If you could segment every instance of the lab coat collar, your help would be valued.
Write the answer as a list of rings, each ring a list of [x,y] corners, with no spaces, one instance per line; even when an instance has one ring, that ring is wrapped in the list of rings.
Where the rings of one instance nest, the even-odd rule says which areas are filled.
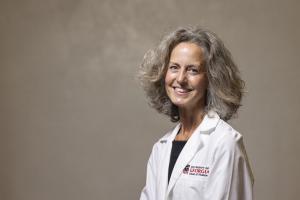
[[[215,128],[220,118],[217,113],[213,111],[209,111],[205,116],[203,120],[199,126],[196,129],[187,142],[185,146],[181,152],[177,160],[173,169],[172,174],[167,187],[167,191],[166,195],[167,197],[174,186],[176,182],[182,173],[182,172],[185,167],[193,158],[196,153],[203,147],[202,134],[210,134]],[[174,129],[168,140],[168,146],[169,146],[167,155],[168,154],[169,156],[171,152],[172,142],[175,138],[179,130],[181,125],[179,123]],[[168,169],[169,162],[168,158],[166,161],[165,159],[165,169]]]
[[[213,112],[212,110],[208,112],[205,116],[202,122],[199,126],[199,129],[200,133],[208,134],[212,132],[212,130],[216,127],[218,123],[220,118],[218,114],[214,111]]]
[[[219,122],[220,117],[219,116],[215,111],[211,110],[204,116],[203,120],[200,124],[196,129],[194,132],[194,133],[199,132],[204,134],[208,134],[212,132],[212,130],[216,127],[218,122]],[[173,130],[171,134],[168,138],[168,141],[171,142],[174,140],[180,129],[181,125],[180,123],[176,125],[176,126]]]

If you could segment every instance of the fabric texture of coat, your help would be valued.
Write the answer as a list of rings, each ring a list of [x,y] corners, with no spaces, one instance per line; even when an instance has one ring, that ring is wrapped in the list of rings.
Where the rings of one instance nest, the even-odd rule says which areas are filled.
[[[140,200],[253,200],[253,188],[254,178],[248,160],[243,141],[242,135],[235,130],[228,124],[219,117],[217,113],[210,111],[204,118],[201,124],[199,125],[191,136],[182,150],[176,162],[170,179],[168,184],[168,169],[172,144],[180,128],[180,124],[154,144],[147,166],[147,171],[146,184],[141,193]]]

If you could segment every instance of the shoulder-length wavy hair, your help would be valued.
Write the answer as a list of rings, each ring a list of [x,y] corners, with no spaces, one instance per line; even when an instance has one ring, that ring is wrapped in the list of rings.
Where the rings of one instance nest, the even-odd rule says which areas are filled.
[[[204,64],[209,84],[206,94],[206,101],[205,110],[206,114],[210,110],[217,112],[221,119],[227,121],[235,114],[241,105],[240,103],[244,92],[244,81],[241,79],[239,70],[233,60],[230,52],[216,34],[207,29],[196,27],[197,28],[191,27],[187,28],[179,28],[164,37],[158,46],[154,49],[148,51],[145,55],[139,70],[138,76],[142,86],[145,91],[149,101],[150,106],[154,108],[160,113],[162,113],[170,117],[172,122],[176,122],[180,120],[178,107],[173,104],[172,103],[167,95],[165,88],[165,77],[168,66],[171,53],[175,46],[183,42],[189,42],[197,44],[202,48],[204,55]]]

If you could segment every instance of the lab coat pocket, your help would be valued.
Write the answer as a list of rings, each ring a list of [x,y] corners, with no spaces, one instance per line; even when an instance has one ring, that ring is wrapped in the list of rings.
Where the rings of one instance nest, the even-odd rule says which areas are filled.
[[[178,190],[182,192],[179,192],[183,195],[184,199],[198,199],[198,198],[203,196],[203,193],[206,186],[207,181],[206,177],[183,177],[179,179],[176,185],[178,186]]]

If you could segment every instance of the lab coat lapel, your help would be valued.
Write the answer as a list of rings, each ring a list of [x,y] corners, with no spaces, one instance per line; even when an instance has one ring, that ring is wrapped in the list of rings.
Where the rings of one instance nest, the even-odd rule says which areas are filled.
[[[178,124],[173,130],[171,134],[166,140],[160,141],[161,142],[166,142],[166,149],[165,149],[162,161],[161,169],[162,171],[160,181],[160,188],[158,188],[162,190],[162,196],[165,196],[166,191],[167,193],[168,181],[168,173],[170,157],[172,145],[172,141],[174,140],[180,128],[180,124]]]
[[[219,117],[217,113],[213,111],[209,111],[205,116],[202,122],[196,129],[192,135],[187,142],[185,146],[182,150],[174,166],[167,190],[166,196],[168,196],[170,192],[174,186],[176,182],[182,173],[185,167],[193,158],[198,151],[204,146],[202,138],[204,133],[206,135],[211,133],[214,130],[218,123],[220,118]],[[172,142],[175,138],[178,131],[180,127],[177,126],[177,130],[175,135],[172,139],[169,149],[168,153],[169,155],[167,163],[167,165],[163,167],[168,168],[172,144]],[[164,173],[168,174],[168,170]],[[173,132],[172,136],[175,133]]]
[[[177,160],[173,169],[171,177],[169,181],[169,184],[167,188],[167,197],[177,180],[180,176],[183,170],[188,163],[192,160],[196,153],[200,150],[203,145],[203,142],[201,141],[200,126],[199,125],[195,131],[187,142],[185,146],[182,150]]]

